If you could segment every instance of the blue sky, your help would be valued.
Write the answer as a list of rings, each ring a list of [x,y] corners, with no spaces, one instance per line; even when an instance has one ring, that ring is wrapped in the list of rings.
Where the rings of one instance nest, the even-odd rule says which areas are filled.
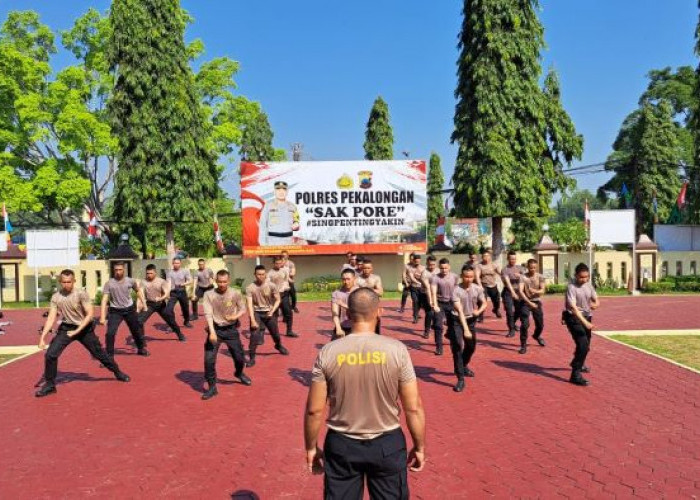
[[[303,142],[306,156],[316,160],[345,160],[362,158],[365,125],[372,102],[378,94],[388,102],[394,131],[396,156],[408,150],[412,158],[428,158],[432,150],[440,153],[447,176],[451,175],[456,153],[449,140],[452,129],[458,33],[461,25],[461,0],[395,0],[335,2],[316,0],[197,0],[182,0],[196,20],[187,32],[187,39],[201,38],[206,46],[205,58],[227,55],[241,62],[238,92],[260,102],[268,114],[275,133],[275,146],[287,148],[294,142]],[[650,69],[689,64],[695,66],[693,33],[698,19],[697,0],[542,0],[541,15],[548,47],[543,56],[543,68],[553,65],[560,75],[565,106],[586,142],[582,165],[604,161],[623,119],[635,106],[646,85],[645,75]],[[0,18],[4,19],[10,9],[31,9],[39,11],[43,22],[55,29],[67,29],[76,17],[92,6],[106,12],[109,0],[0,0]],[[606,180],[604,174],[578,176],[579,187],[594,189]],[[55,57],[55,68],[72,63],[69,54],[61,53]],[[226,189],[235,193],[236,179],[230,174],[225,181]]]

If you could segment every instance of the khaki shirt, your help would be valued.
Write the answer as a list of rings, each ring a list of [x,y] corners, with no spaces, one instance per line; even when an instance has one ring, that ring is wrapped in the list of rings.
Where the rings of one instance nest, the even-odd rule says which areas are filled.
[[[520,280],[520,276],[523,274],[521,266],[517,265],[511,266],[507,266],[503,268],[501,273],[503,280],[510,280],[511,284],[516,292]]]
[[[382,286],[382,280],[380,276],[375,274],[372,274],[366,278],[361,275],[357,277],[356,282],[357,286],[361,288],[369,288],[376,291],[380,287]]]
[[[595,289],[592,285],[590,280],[582,285],[577,285],[574,281],[568,284],[565,302],[565,308],[570,311],[572,310],[571,305],[575,305],[584,315],[589,316],[591,315],[591,304],[594,299],[597,300],[597,294]]]
[[[169,282],[159,277],[155,277],[152,281],[143,280],[143,284],[144,292],[146,300],[150,302],[154,302],[159,301],[161,297],[168,294],[169,290]]]
[[[127,308],[133,306],[133,300],[130,291],[139,289],[136,281],[130,277],[125,277],[119,281],[113,278],[110,278],[103,288],[103,294],[109,294],[109,306],[120,309]]]
[[[389,337],[372,334],[370,335],[349,335],[326,344],[319,353],[312,371],[312,382],[323,382],[327,383],[329,407],[327,422],[329,428],[348,437],[358,439],[372,439],[382,434],[400,427],[399,385],[413,381],[416,377],[408,350],[402,342]]]
[[[287,201],[280,202],[275,199],[265,204],[262,211],[259,225],[260,229],[259,239],[260,245],[267,245],[269,237],[293,237],[293,232],[292,225],[299,222],[298,209],[294,203]]]
[[[339,306],[341,318],[342,317],[348,318],[347,311],[348,313],[348,298],[351,293],[359,288],[358,286],[355,286],[347,291],[342,288],[338,289],[332,292],[331,303]]]
[[[166,278],[170,283],[172,289],[181,288],[192,282],[192,278],[189,270],[183,269],[181,268],[180,270],[176,271],[172,269],[166,273]]]
[[[534,291],[539,290],[545,283],[545,279],[543,275],[536,272],[532,277],[526,274],[522,274],[520,280],[523,284],[523,291],[526,297],[533,302],[537,302],[540,301],[540,295],[535,295]]]
[[[434,275],[431,280],[431,286],[437,286],[437,300],[443,302],[448,302],[452,300],[454,289],[458,286],[459,278],[455,273],[450,272],[443,276],[439,274]]]
[[[293,280],[292,275],[295,274],[296,270],[296,266],[294,262],[288,259],[285,263],[284,267],[288,269],[290,277],[290,281],[293,282]]]
[[[480,278],[481,284],[484,287],[488,288],[492,288],[496,286],[496,275],[500,272],[499,267],[492,262],[488,264],[478,263],[475,268]]]
[[[89,295],[86,291],[74,288],[68,295],[61,292],[57,292],[53,294],[50,303],[52,308],[56,308],[61,317],[63,322],[75,325],[79,325],[86,318],[86,310],[91,302]]]
[[[198,270],[196,274],[196,283],[197,287],[203,288],[207,288],[212,285],[211,281],[214,277],[214,273],[211,269],[207,268],[201,271]]]
[[[229,326],[235,323],[235,321],[227,320],[226,316],[234,315],[243,310],[244,310],[243,298],[239,291],[229,287],[224,293],[219,293],[218,289],[213,289],[206,292],[203,296],[203,305],[205,316],[207,320],[212,319],[216,326]]]
[[[452,302],[461,304],[465,318],[468,318],[474,315],[474,311],[478,310],[479,303],[483,303],[485,299],[483,288],[475,283],[473,283],[466,289],[461,285],[456,287],[453,293]]]
[[[276,286],[267,280],[261,286],[254,282],[250,284],[246,287],[246,295],[252,298],[253,308],[254,311],[263,312],[269,312],[273,307],[276,301],[280,298],[280,294]]]
[[[269,282],[271,282],[277,287],[279,292],[282,293],[290,290],[289,271],[286,267],[283,267],[278,270],[270,269],[267,274]]]
[[[410,266],[408,276],[410,280],[409,282],[411,287],[420,290],[424,287],[422,281],[425,273],[427,272],[425,267],[422,265],[417,266]]]

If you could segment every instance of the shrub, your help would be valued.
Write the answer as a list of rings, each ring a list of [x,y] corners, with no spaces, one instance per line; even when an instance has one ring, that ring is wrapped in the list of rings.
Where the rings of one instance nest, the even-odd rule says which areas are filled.
[[[100,305],[102,300],[103,294],[101,290],[98,290],[95,295],[93,303],[95,304],[93,305]]]
[[[303,281],[299,291],[304,292],[327,292],[337,290],[341,285],[341,280],[339,276],[333,275],[325,275],[323,276],[312,277]]]
[[[556,294],[565,293],[567,288],[567,284],[557,284],[551,283],[553,284],[548,284],[546,287],[546,294]]]
[[[644,293],[656,294],[659,293],[668,293],[673,291],[675,287],[675,283],[661,282],[649,282],[643,290]]]
[[[700,292],[700,282],[686,281],[681,282],[677,282],[675,286],[675,290],[679,291],[692,292]]]

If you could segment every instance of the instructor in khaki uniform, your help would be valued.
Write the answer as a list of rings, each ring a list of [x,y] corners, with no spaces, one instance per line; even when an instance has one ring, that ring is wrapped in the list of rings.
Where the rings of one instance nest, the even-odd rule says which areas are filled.
[[[324,468],[324,499],[363,499],[365,479],[368,486],[370,498],[397,499],[409,499],[407,468],[409,461],[414,472],[422,470],[425,460],[425,419],[415,374],[408,350],[399,340],[373,334],[378,315],[379,296],[369,288],[360,288],[349,294],[348,309],[352,326],[352,334],[331,342],[322,348],[314,364],[306,408],[304,426],[307,468],[312,471]],[[407,425],[413,440],[413,447],[407,456],[406,439],[401,429],[399,399],[403,408]],[[329,405],[327,421],[328,430],[323,451],[318,447],[317,442],[327,401]]]
[[[274,183],[275,199],[265,204],[261,214],[259,229],[259,244],[263,246],[274,246],[289,245],[293,244],[292,236],[294,232],[299,230],[299,217],[298,210],[295,204],[287,200],[288,184],[283,181],[278,181]]]

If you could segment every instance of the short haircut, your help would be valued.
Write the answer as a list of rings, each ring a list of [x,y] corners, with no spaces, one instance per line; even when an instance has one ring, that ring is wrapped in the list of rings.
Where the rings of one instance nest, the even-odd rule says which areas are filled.
[[[537,260],[533,258],[529,259],[528,259],[527,263],[528,267],[531,263],[533,263],[537,264]]]
[[[341,272],[341,276],[345,275],[346,274],[350,274],[354,276],[356,275],[356,273],[354,269],[350,268],[346,268]]]
[[[172,260],[172,262],[179,261],[180,261],[182,260],[178,257],[174,257]]]
[[[350,293],[347,300],[348,308],[348,315],[350,319],[356,321],[362,319],[366,320],[378,312],[379,304],[379,297],[377,293],[368,288],[360,288]]]
[[[582,272],[590,272],[589,267],[584,263],[580,263],[576,266],[575,270],[575,274],[577,275]]]
[[[440,265],[445,264],[449,264],[450,262],[448,258],[441,258],[439,261],[439,263]]]
[[[474,271],[474,268],[471,263],[466,263],[462,266],[461,273],[463,273],[466,271],[470,271],[468,270]]]
[[[74,279],[75,274],[73,270],[69,269],[63,269],[60,273],[61,276],[73,277]]]
[[[145,269],[147,271],[155,271],[156,269],[156,268],[155,264],[148,264]]]
[[[276,261],[274,262],[281,260],[283,260],[283,256],[281,255],[276,255],[273,257],[273,261]]]
[[[421,259],[421,255],[419,254],[413,254],[412,258],[415,259]]]
[[[415,253],[411,253],[409,256],[409,259],[413,259],[415,257]]]
[[[349,252],[346,252],[346,256],[351,256],[355,254],[351,251],[347,251]]]
[[[426,259],[427,262],[432,262],[437,261],[436,257],[432,255],[429,255]]]
[[[229,271],[225,269],[220,269],[216,274],[217,278],[223,276],[230,276],[230,275]]]
[[[200,259],[199,258],[198,263],[202,263],[205,262],[205,259]]]
[[[368,258],[364,258],[363,261],[364,264],[372,264],[372,260]]]
[[[492,254],[491,249],[489,248],[485,248],[481,253],[483,254],[481,255],[488,254]]]
[[[358,263],[361,262],[365,262],[365,257],[361,256],[358,256],[357,259]]]
[[[116,261],[118,262],[114,262],[112,266],[113,268],[116,267],[125,267],[125,262],[121,261]]]
[[[284,249],[281,253],[282,256],[288,256],[289,254],[289,252],[285,250]]]
[[[256,272],[260,270],[266,270],[266,267],[264,265],[260,264],[261,265],[256,265],[254,269],[254,272]]]
[[[507,255],[508,257],[512,256],[516,256],[516,252],[513,250],[509,250],[511,251],[508,251]]]

